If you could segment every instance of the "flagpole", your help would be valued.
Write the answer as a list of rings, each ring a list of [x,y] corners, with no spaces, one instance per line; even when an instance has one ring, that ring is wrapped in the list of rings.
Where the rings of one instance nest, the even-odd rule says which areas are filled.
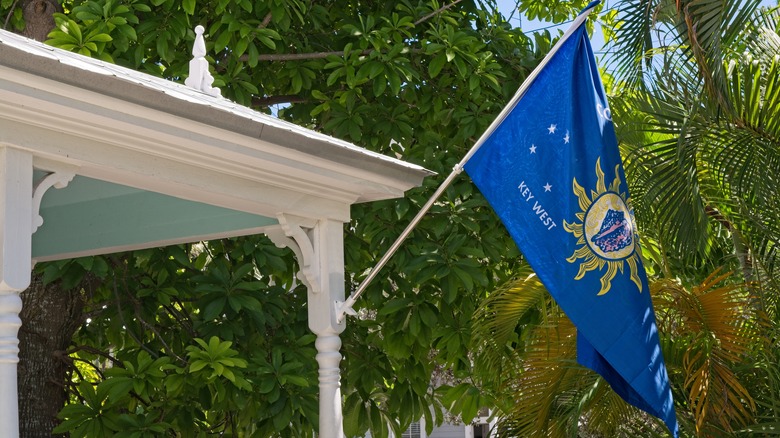
[[[458,164],[454,166],[453,170],[407,226],[354,292],[343,302],[337,302],[337,322],[341,323],[347,314],[357,315],[352,307],[363,293],[371,282],[390,259],[436,201],[452,182],[462,171],[464,166],[508,115],[546,65],[564,43],[586,19],[595,6],[601,2],[597,0],[587,5],[585,9],[577,16],[565,33],[520,86],[513,97],[475,143]]]

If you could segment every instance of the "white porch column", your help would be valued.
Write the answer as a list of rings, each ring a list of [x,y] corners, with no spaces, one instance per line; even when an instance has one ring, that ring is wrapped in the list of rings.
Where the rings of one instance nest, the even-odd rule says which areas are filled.
[[[323,438],[343,438],[343,418],[340,385],[340,371],[339,364],[342,357],[340,353],[341,341],[339,335],[324,335],[318,333],[315,345],[318,352],[316,359],[319,365],[319,436]]]
[[[345,324],[336,322],[336,301],[343,302],[345,298],[344,283],[343,223],[331,220],[320,220],[313,231],[313,241],[319,265],[320,292],[314,292],[309,288],[308,297],[309,327],[318,336],[315,345],[318,352],[316,359],[319,365],[319,388],[320,392],[319,407],[319,436],[323,438],[344,438],[339,364],[342,357],[340,353],[341,341],[339,335],[345,329]]]
[[[17,377],[18,349],[18,331],[21,325],[19,315],[23,305],[18,293],[29,287],[31,276],[32,196],[32,180],[33,176],[32,155],[26,152],[6,147],[0,145],[0,426],[5,437],[16,438],[19,434]]]
[[[318,352],[316,357],[319,367],[319,438],[344,438],[339,364],[342,357],[339,351],[341,346],[340,333],[345,329],[345,322],[338,323],[336,301],[343,302],[345,297],[344,282],[343,222],[327,219],[315,219],[279,214],[280,229],[270,230],[266,233],[278,247],[287,246],[294,251],[301,267],[298,277],[306,284],[308,292],[308,318],[310,330],[317,335],[315,346]]]

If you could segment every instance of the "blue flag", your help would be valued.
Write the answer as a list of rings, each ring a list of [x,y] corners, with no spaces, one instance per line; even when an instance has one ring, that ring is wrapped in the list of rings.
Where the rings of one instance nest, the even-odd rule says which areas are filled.
[[[678,432],[671,391],[659,341],[655,318],[645,271],[639,255],[640,249],[611,115],[585,26],[581,24],[562,44],[506,117],[464,166],[467,172],[499,216],[530,265],[578,330],[577,355],[579,363],[596,371],[629,403],[662,419],[675,437]]]

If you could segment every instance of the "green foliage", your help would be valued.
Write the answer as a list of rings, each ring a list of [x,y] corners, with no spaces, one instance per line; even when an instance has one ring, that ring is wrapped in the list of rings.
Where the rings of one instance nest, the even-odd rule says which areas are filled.
[[[497,114],[550,44],[542,35],[535,49],[526,35],[469,1],[442,8],[438,2],[404,0],[397,2],[315,2],[300,0],[188,0],[68,0],[48,43],[179,82],[186,78],[195,25],[203,25],[216,84],[228,98],[268,113],[275,102],[280,117],[386,154],[421,164],[441,174],[401,200],[356,205],[345,231],[347,290],[352,290]],[[99,415],[72,406],[62,412],[63,427],[74,436],[87,436],[98,426],[103,436],[120,430],[154,434],[160,429],[183,436],[228,435],[237,436],[310,435],[317,424],[317,381],[313,342],[306,325],[305,291],[293,279],[294,258],[258,236],[185,247],[174,247],[96,259],[109,268],[96,277],[105,278],[88,298],[89,321],[78,331],[70,354],[74,361],[91,366],[99,378],[73,373],[73,406],[94,406],[81,392],[96,391],[103,404]],[[359,303],[365,317],[350,321],[343,336],[345,424],[350,433],[397,434],[424,415],[430,427],[444,418],[441,396],[430,388],[433,373],[448,373],[456,384],[468,380],[472,369],[469,353],[472,326],[471,315],[485,293],[510,276],[520,255],[488,205],[464,175],[451,186]],[[40,266],[49,281],[60,279],[64,287],[74,286],[89,268],[71,262]],[[478,391],[468,390],[457,400],[467,417],[485,401]]]
[[[230,99],[269,113],[274,108],[282,118],[430,168],[440,174],[400,200],[356,205],[345,231],[346,290],[352,290],[489,123],[552,44],[550,33],[536,33],[533,41],[476,2],[397,1],[317,2],[302,0],[65,0],[48,44],[177,81],[186,79],[195,25],[204,25],[215,82]],[[311,436],[317,424],[317,377],[313,336],[306,326],[306,292],[294,279],[293,256],[258,236],[39,265],[45,279],[71,289],[87,277],[97,285],[85,292],[87,322],[78,330],[69,353],[74,364],[67,383],[72,402],[62,410],[59,431],[76,436]],[[778,297],[777,158],[777,85],[778,21],[775,13],[752,14],[757,2],[621,1],[601,18],[614,44],[612,102],[650,274],[674,280],[684,292],[701,282],[717,267],[724,266],[759,284],[749,302],[777,324]],[[449,188],[359,302],[362,318],[350,321],[342,337],[345,428],[348,435],[399,433],[424,415],[429,428],[443,419],[445,409],[467,420],[486,403],[516,414],[519,400],[536,400],[520,406],[529,417],[508,425],[526,433],[572,436],[577,427],[632,436],[658,433],[647,418],[627,409],[599,380],[566,362],[574,355],[570,329],[519,261],[519,253],[484,200],[464,175]],[[756,366],[731,358],[725,375],[756,396],[755,424],[743,430],[766,430],[776,423],[780,397],[776,350],[750,347],[745,354]],[[561,21],[571,19],[587,2],[519,1],[518,6],[527,17]],[[705,352],[680,370],[698,371],[717,345],[698,328],[690,345]],[[12,30],[25,28],[19,3],[0,0],[0,12]],[[669,340],[664,347],[670,363],[682,358]],[[517,277],[526,296],[502,286]],[[700,424],[700,416],[682,416],[688,425]],[[677,383],[677,400],[692,386]],[[700,407],[705,399],[696,395],[690,403]],[[752,309],[731,306],[735,314]],[[503,324],[485,325],[494,316]]]
[[[586,6],[591,2],[588,0],[566,1],[557,0],[542,2],[531,0],[519,0],[519,8],[529,20],[537,20],[555,23],[560,23],[572,19]],[[594,12],[598,12],[603,6],[600,4]]]
[[[107,34],[95,29],[86,35],[83,34],[79,25],[74,21],[61,14],[57,14],[55,18],[57,28],[50,33],[49,44],[59,47],[63,49],[77,52],[83,55],[89,56],[103,51],[104,43],[111,41],[111,37]],[[100,43],[102,47],[98,47]]]
[[[90,373],[72,370],[72,402],[59,414],[64,421],[56,430],[76,436],[205,436],[218,433],[236,436],[268,436],[289,427],[299,435],[310,436],[317,421],[317,384],[314,339],[306,327],[305,292],[292,281],[294,261],[289,251],[276,248],[263,236],[187,246],[180,246],[109,257],[110,273],[89,298],[87,313],[91,317],[76,335],[70,354],[73,361],[90,367]],[[64,263],[60,272],[72,276]]]
[[[461,420],[464,424],[470,424],[479,412],[479,410],[487,406],[495,406],[495,401],[485,396],[480,389],[469,383],[461,383],[453,387],[445,385],[436,389],[443,394],[442,399],[443,405],[451,412],[459,412]]]
[[[0,10],[6,13],[2,16],[5,17],[5,29],[21,32],[25,29],[25,22],[23,16],[23,11],[21,7],[17,7],[17,1],[13,0],[2,0],[0,3]]]

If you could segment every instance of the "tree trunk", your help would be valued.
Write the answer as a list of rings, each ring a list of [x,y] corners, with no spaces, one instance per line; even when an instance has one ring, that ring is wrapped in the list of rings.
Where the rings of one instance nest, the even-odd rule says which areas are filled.
[[[19,333],[20,348],[18,369],[19,415],[20,438],[52,437],[51,431],[58,423],[56,416],[66,402],[65,383],[69,366],[64,353],[70,345],[72,336],[83,322],[83,300],[81,288],[68,291],[62,290],[57,282],[44,286],[39,276],[33,275],[31,286],[21,294],[23,308],[20,315],[22,323]]]
[[[49,32],[54,29],[55,25],[53,14],[57,12],[63,12],[62,8],[58,1],[52,0],[23,0],[21,5],[26,26],[22,34],[26,37],[40,41],[45,41]]]
[[[17,370],[19,401],[19,420],[20,438],[51,437],[53,428],[59,423],[56,417],[68,399],[65,387],[69,366],[65,353],[75,332],[82,323],[83,300],[79,288],[69,291],[62,290],[57,282],[44,286],[39,276],[33,275],[30,287],[21,294],[23,306],[20,316],[22,323],[19,333],[19,362]],[[53,13],[64,11],[57,0],[22,0],[21,5],[26,26],[21,35],[40,41],[45,41],[49,32],[55,28]]]

